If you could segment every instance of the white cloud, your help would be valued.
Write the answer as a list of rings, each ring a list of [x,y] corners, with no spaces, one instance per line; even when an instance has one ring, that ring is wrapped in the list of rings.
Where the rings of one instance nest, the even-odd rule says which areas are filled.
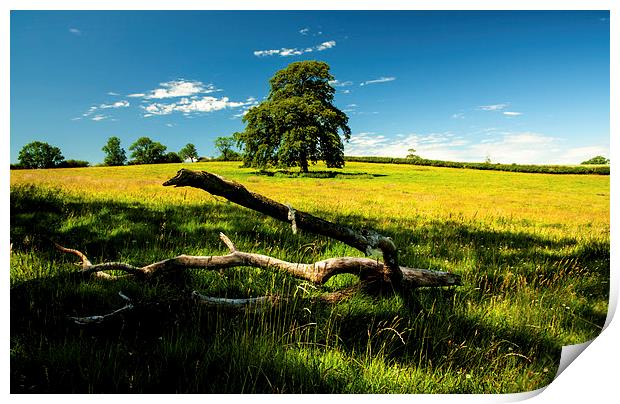
[[[346,155],[405,157],[409,148],[415,148],[417,154],[424,158],[442,160],[472,162],[483,162],[488,155],[493,162],[527,164],[577,164],[596,155],[609,156],[609,146],[599,145],[577,147],[569,147],[564,144],[562,139],[533,132],[505,132],[497,133],[496,137],[473,141],[449,132],[441,133],[434,133],[423,135],[414,133],[409,135],[399,134],[392,136],[377,135],[372,132],[362,132],[351,135],[351,140],[345,144],[345,151]]]
[[[508,106],[508,104],[504,103],[500,103],[502,104],[495,104],[483,106],[479,106],[478,109],[486,111],[497,111],[502,110]]]
[[[559,158],[559,162],[560,161],[566,162],[566,164],[578,164],[595,156],[601,155],[604,156],[609,156],[610,152],[609,147],[598,145],[600,146],[590,146],[570,148],[563,151]]]
[[[315,47],[316,51],[321,51],[332,48],[336,46],[336,42],[332,40],[330,41],[326,41]]]
[[[107,95],[114,96],[118,96],[121,94],[114,92],[108,92]]]
[[[101,109],[118,108],[125,108],[130,106],[130,104],[128,101],[124,100],[116,102],[115,102],[111,104],[102,104],[98,107]]]
[[[465,114],[463,113],[456,113],[452,115],[452,118],[455,119],[463,119],[465,118]]]
[[[502,113],[507,116],[518,116],[523,114],[521,112],[505,111]]]
[[[160,83],[161,88],[154,89],[143,97],[147,99],[160,99],[182,97],[192,96],[198,94],[205,94],[214,92],[218,90],[211,84],[206,85],[199,81],[188,81],[180,79],[172,81]],[[137,96],[137,94],[133,94],[132,96]]]
[[[328,82],[331,86],[336,87],[342,87],[354,85],[352,81],[347,81],[341,82],[338,80],[331,80]]]
[[[79,36],[82,34],[81,30],[80,30],[76,28],[70,28],[69,31],[72,34]]]
[[[253,52],[255,56],[261,57],[266,56],[271,56],[276,55],[280,53],[280,50],[258,50],[260,51],[255,51]]]
[[[249,99],[244,102],[240,102],[230,101],[228,97],[217,98],[210,96],[205,96],[198,99],[183,98],[177,102],[168,104],[160,103],[153,103],[142,107],[149,115],[167,115],[177,111],[187,115],[194,113],[207,113],[225,109],[228,108],[235,108],[256,104],[256,99]]]
[[[80,117],[75,117],[70,119],[72,120],[70,121],[75,121],[83,119]]]
[[[361,85],[359,86],[363,86],[371,84],[381,83],[388,82],[396,80],[396,78],[394,77],[380,77],[380,78],[372,80],[365,81],[359,84]]]
[[[99,121],[104,120],[109,118],[110,116],[99,114],[98,114],[91,118],[91,120],[95,121]]]
[[[301,35],[309,35],[307,34],[311,31],[310,30],[309,28],[303,28],[298,31]]]
[[[240,118],[246,115],[250,109],[259,104],[259,101],[254,97],[249,97],[244,104],[240,113],[236,114],[233,115],[232,119],[236,118]]]
[[[135,93],[127,95],[127,97],[136,98],[141,98],[146,96],[146,94],[144,93]]]
[[[313,47],[299,48],[286,48],[263,50],[258,50],[253,52],[254,56],[261,57],[273,56],[278,55],[282,57],[293,56],[301,55],[301,54],[313,52],[318,52],[335,47],[337,42],[332,40],[331,41],[327,41]]]

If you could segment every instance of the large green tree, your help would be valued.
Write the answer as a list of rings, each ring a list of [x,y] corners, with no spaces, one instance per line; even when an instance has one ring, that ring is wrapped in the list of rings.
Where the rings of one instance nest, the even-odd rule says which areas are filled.
[[[59,147],[52,146],[47,143],[38,141],[34,141],[24,146],[20,151],[18,157],[20,165],[25,168],[54,168],[64,161],[64,158]]]
[[[237,132],[234,136],[243,151],[244,165],[257,167],[276,166],[299,166],[302,172],[307,172],[309,163],[323,160],[328,167],[344,167],[344,148],[342,139],[349,140],[351,132],[346,114],[333,105],[335,89],[328,83],[335,78],[330,74],[328,63],[316,61],[294,62],[284,69],[277,72],[270,80],[270,93],[266,100],[249,110],[243,118],[246,127],[243,132]]]
[[[133,163],[138,164],[151,164],[160,163],[165,160],[165,152],[167,147],[158,142],[156,142],[147,137],[141,137],[128,148],[132,151],[131,158],[133,159]]]
[[[103,146],[102,151],[107,154],[104,159],[104,164],[110,166],[119,166],[124,165],[127,159],[125,150],[121,147],[121,143],[118,137],[113,136],[108,139],[106,144]]]
[[[193,162],[195,161],[193,160],[198,158],[198,153],[196,148],[194,144],[188,143],[187,145],[180,150],[178,154],[182,160],[190,159],[192,163]]]

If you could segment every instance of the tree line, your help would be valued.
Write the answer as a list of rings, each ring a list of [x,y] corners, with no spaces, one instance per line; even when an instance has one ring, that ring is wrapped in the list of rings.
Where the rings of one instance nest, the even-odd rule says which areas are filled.
[[[121,140],[115,136],[111,136],[101,150],[105,153],[103,165],[108,166],[115,166],[145,164],[180,163],[188,160],[192,162],[209,159],[199,156],[196,146],[191,143],[186,144],[182,149],[177,152],[170,151],[166,153],[167,147],[159,142],[153,140],[148,137],[141,137],[127,148],[131,152],[129,160],[126,151],[121,145]],[[61,168],[86,167],[91,164],[87,161],[70,159],[65,161],[60,148],[41,141],[34,141],[24,146],[20,151],[18,157],[19,163],[10,167],[15,168],[33,169],[38,168]],[[241,155],[234,148],[235,140],[231,137],[218,137],[215,141],[215,145],[220,154],[215,160],[227,161],[232,160],[241,160]]]

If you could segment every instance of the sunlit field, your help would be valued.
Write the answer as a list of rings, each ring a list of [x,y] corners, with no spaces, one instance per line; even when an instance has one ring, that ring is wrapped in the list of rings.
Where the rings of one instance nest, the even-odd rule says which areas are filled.
[[[300,177],[239,167],[240,162],[212,162],[204,163],[11,171],[11,392],[161,392],[408,393],[503,393],[529,391],[549,384],[556,373],[562,345],[581,343],[598,336],[606,317],[609,282],[609,176],[533,174],[432,167],[348,162],[346,168],[333,175],[322,165],[312,167],[315,176]],[[243,251],[262,253],[295,262],[310,262],[336,256],[361,256],[360,252],[339,242],[304,232],[293,234],[290,226],[195,189],[162,187],[181,168],[209,171],[239,182],[253,191],[326,219],[358,229],[371,228],[392,238],[399,249],[400,265],[453,272],[462,275],[463,286],[419,289],[391,296],[370,296],[361,291],[340,303],[325,304],[310,297],[357,283],[355,275],[338,275],[321,288],[272,269],[240,268],[209,272],[193,271],[153,281],[76,279],[65,275],[78,270],[74,257],[55,251],[51,241],[85,252],[93,263],[119,260],[139,266],[181,254],[206,255],[225,254],[227,250],[217,237],[221,230]],[[188,297],[193,290],[216,297],[288,296],[288,302],[259,311],[231,312],[199,306]],[[124,305],[119,290],[136,302],[138,309],[98,326],[77,326],[66,317],[108,313]]]

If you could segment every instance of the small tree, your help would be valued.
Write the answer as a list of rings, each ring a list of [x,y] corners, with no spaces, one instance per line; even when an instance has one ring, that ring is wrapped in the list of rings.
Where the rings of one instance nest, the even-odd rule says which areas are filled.
[[[188,143],[187,145],[180,150],[178,154],[182,160],[190,159],[192,163],[193,162],[195,161],[193,160],[198,158],[198,153],[196,148],[194,144]]]
[[[235,142],[234,138],[230,137],[218,137],[215,141],[215,147],[219,150],[220,154],[220,159],[225,161],[229,161],[234,157],[239,155],[233,149]]]
[[[132,152],[131,156],[134,164],[153,164],[162,162],[164,159],[164,154],[167,148],[167,147],[158,142],[153,141],[147,137],[141,137],[128,148]]]
[[[415,154],[416,152],[416,150],[412,148],[411,148],[409,149],[408,150],[408,155],[405,157],[408,159],[416,159],[414,160],[420,159],[420,156]]]
[[[25,168],[51,168],[56,167],[65,160],[60,150],[58,147],[52,146],[47,143],[38,141],[34,141],[24,146],[19,153],[18,158],[21,166]]]
[[[271,89],[267,100],[248,110],[242,121],[246,124],[245,131],[236,133],[235,138],[239,145],[243,145],[243,158],[245,166],[264,167],[270,165],[299,166],[302,172],[307,172],[309,162],[315,163],[323,159],[328,167],[344,167],[344,148],[341,136],[347,141],[350,137],[351,131],[347,124],[348,116],[333,105],[335,89],[328,83],[335,78],[329,73],[329,64],[317,61],[303,61],[293,63],[276,73],[270,80]]]
[[[583,165],[608,165],[610,164],[610,160],[604,157],[599,155],[592,158],[581,163]]]
[[[106,152],[106,156],[104,159],[104,164],[108,166],[120,166],[125,164],[127,159],[125,150],[121,147],[120,138],[113,136],[108,139],[107,143],[103,146],[102,151]]]

